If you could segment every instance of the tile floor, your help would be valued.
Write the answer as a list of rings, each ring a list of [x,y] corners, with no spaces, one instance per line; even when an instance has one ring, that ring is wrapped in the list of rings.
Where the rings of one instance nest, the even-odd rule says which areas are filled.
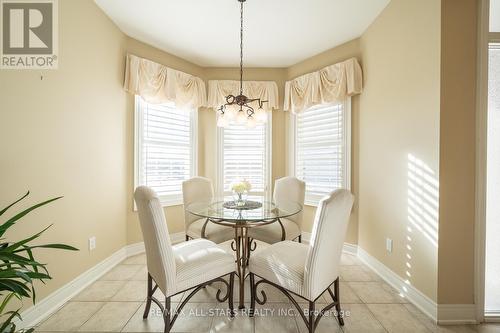
[[[128,258],[70,301],[36,328],[37,332],[163,332],[163,321],[157,307],[153,304],[150,316],[146,321],[142,319],[146,293],[146,277],[145,254]],[[414,306],[409,303],[354,256],[343,253],[341,271],[341,302],[346,315],[345,326],[341,328],[333,316],[325,317],[321,320],[316,332],[320,333],[329,332],[436,332],[465,332],[500,333],[500,326],[491,325],[437,326]],[[226,315],[227,303],[218,303],[215,298],[216,284],[200,291],[186,306],[173,327],[172,332],[212,332],[271,333],[286,332],[301,333],[306,331],[306,327],[287,298],[271,287],[263,287],[268,296],[268,303],[259,307],[258,315],[253,319],[240,312],[233,320]],[[323,295],[319,301],[324,304],[330,300],[329,295]],[[178,304],[183,295],[180,295],[173,300],[173,307]],[[239,290],[235,288],[235,299]],[[248,301],[249,292],[245,293]]]

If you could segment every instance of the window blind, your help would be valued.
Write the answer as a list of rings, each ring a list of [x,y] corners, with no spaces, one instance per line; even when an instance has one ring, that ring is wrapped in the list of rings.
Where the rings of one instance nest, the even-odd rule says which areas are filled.
[[[267,190],[268,180],[267,174],[269,169],[268,152],[268,143],[267,124],[261,124],[252,129],[233,123],[221,130],[222,134],[221,150],[223,151],[220,158],[222,163],[222,167],[221,186],[225,195],[231,193],[231,186],[235,181],[248,180],[252,185],[251,195],[264,195]]]
[[[322,197],[335,189],[348,187],[347,178],[347,164],[346,145],[347,141],[346,132],[346,117],[345,102],[340,104],[316,106],[303,111],[296,116],[295,137],[295,171],[296,177],[306,182],[306,202],[317,204]]]
[[[192,117],[193,111],[178,110],[173,104],[150,104],[138,97],[138,103],[138,164],[138,185],[146,185],[155,190],[164,204],[173,204],[182,202],[182,182],[194,176],[194,137]]]

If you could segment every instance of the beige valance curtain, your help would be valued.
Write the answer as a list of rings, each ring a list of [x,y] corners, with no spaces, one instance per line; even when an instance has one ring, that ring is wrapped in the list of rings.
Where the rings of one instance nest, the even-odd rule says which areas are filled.
[[[269,102],[264,104],[264,108],[268,109],[268,110],[272,108],[277,109],[279,108],[278,101],[278,89],[277,84],[273,81],[243,81],[243,91],[246,96],[250,98],[259,98],[262,100],[266,100]],[[240,82],[232,80],[210,80],[208,83],[208,107],[211,107],[215,109],[226,103],[225,97],[231,94],[237,96],[240,91]]]
[[[174,102],[179,108],[186,107],[197,108],[206,105],[206,89],[204,81],[200,78],[168,67],[152,61],[129,54],[128,53],[126,61],[126,67],[124,87],[127,92],[138,95],[148,102],[156,104],[170,102]]]
[[[355,95],[361,93],[362,89],[362,71],[357,59],[351,58],[345,61],[325,67],[318,71],[306,74],[286,82],[285,86],[284,103],[284,110],[290,110],[295,113],[306,109],[314,105],[327,103],[331,103],[344,100],[346,97]]]

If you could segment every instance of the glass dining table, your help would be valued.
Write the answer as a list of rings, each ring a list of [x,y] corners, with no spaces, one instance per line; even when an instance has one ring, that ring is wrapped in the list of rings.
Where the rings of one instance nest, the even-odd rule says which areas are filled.
[[[280,202],[278,205],[270,201],[255,201],[247,200],[244,205],[237,204],[233,201],[222,201],[196,202],[188,205],[186,209],[189,213],[206,220],[201,232],[204,239],[206,224],[213,223],[233,228],[234,230],[234,238],[231,244],[231,249],[236,253],[236,260],[237,274],[239,282],[239,309],[244,309],[244,283],[248,273],[247,270],[251,252],[255,250],[257,245],[254,239],[249,237],[248,230],[251,228],[255,228],[274,223],[278,223],[281,228],[281,240],[286,240],[286,232],[281,220],[301,212],[303,208],[299,203],[293,202]]]

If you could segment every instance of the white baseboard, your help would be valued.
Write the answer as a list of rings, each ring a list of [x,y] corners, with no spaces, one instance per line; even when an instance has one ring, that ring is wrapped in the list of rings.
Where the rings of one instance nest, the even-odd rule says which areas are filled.
[[[343,252],[346,253],[357,256],[357,245],[355,244],[348,243],[344,243],[343,248]],[[311,237],[311,233],[307,232],[302,232],[302,242],[308,244],[309,244]]]
[[[438,315],[437,304],[432,300],[399,276],[379,261],[373,257],[360,247],[358,247],[358,258],[376,273],[386,282],[407,298],[414,305],[427,315],[435,322],[437,322]]]
[[[25,328],[32,327],[39,323],[55,312],[69,300],[75,296],[110,270],[122,261],[128,257],[143,253],[145,250],[143,241],[135,244],[128,245],[117,251],[110,256],[77,277],[40,301],[34,306],[25,310],[20,314],[24,320],[15,322],[18,328]],[[185,240],[184,232],[179,233],[171,234],[171,242],[175,244]]]
[[[476,309],[475,304],[438,304],[438,323],[442,325],[448,325],[471,324],[477,324],[476,315]]]
[[[358,258],[374,271],[386,282],[402,294],[414,305],[427,315],[435,322],[442,325],[477,324],[475,304],[438,304],[432,300],[391,270],[364,250],[358,246]]]

